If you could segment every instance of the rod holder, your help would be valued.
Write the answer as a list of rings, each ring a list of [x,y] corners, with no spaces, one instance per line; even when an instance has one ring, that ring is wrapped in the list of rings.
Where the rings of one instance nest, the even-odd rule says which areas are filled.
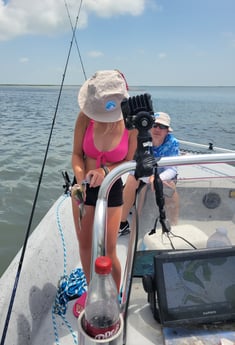
[[[106,345],[123,345],[123,335],[124,323],[122,314],[121,313],[119,317],[120,319],[120,326],[118,332],[114,335],[113,336],[106,339],[95,339],[89,336],[84,329],[84,325],[85,311],[83,310],[80,315],[78,319],[78,344],[81,345],[101,345],[99,344]]]

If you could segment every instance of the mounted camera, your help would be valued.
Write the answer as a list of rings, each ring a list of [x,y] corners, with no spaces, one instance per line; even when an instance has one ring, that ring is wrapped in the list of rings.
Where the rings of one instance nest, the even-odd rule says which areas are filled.
[[[152,105],[151,94],[142,94],[144,95],[139,95],[131,97],[122,101],[121,104],[122,111],[126,128],[129,130],[136,128],[140,131],[145,130],[149,130],[152,126],[154,122],[154,114]]]
[[[121,103],[121,107],[125,124],[125,127],[129,130],[136,128],[138,131],[137,150],[136,154],[140,154],[144,152],[150,152],[152,145],[152,139],[149,131],[152,127],[155,121],[152,103],[151,96],[150,94],[143,94],[124,99]]]

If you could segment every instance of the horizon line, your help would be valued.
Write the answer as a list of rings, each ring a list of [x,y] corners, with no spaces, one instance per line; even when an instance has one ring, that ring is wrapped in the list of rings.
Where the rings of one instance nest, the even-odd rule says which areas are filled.
[[[235,87],[235,85],[155,85],[149,84],[151,85],[146,84],[142,84],[140,85],[129,85],[129,88],[144,87],[187,87]],[[51,87],[59,87],[62,85],[60,84],[50,84],[24,83],[0,83],[0,86],[41,86],[46,87],[44,86]],[[84,84],[64,84],[63,86],[75,87],[79,87]]]

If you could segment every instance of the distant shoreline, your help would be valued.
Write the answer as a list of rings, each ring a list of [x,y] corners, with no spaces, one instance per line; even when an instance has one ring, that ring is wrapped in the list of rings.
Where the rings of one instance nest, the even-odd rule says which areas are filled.
[[[130,89],[148,87],[160,87],[162,88],[167,87],[176,87],[183,88],[187,87],[191,88],[195,87],[208,88],[216,88],[231,87],[231,88],[235,87],[235,85],[130,85]],[[39,87],[60,87],[60,84],[22,84],[6,83],[2,83],[0,86],[20,86]],[[79,87],[82,85],[78,84],[65,84],[62,86],[69,87]]]

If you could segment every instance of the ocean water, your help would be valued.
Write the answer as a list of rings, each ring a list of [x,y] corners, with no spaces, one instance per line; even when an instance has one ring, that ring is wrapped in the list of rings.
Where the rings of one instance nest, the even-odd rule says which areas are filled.
[[[58,103],[59,86],[0,86],[0,177],[0,276],[23,244],[34,200],[51,129],[54,117],[55,121],[40,190],[31,229],[32,231],[56,199],[63,193],[63,184],[62,171],[67,171],[72,179],[71,158],[74,126],[78,112],[77,98],[78,86],[64,86]],[[153,87],[143,86],[131,88],[130,95],[138,95],[146,92],[151,94],[155,111],[161,111],[168,112],[171,116],[175,136],[179,139],[204,144],[211,142],[216,146],[235,150],[235,87]]]

